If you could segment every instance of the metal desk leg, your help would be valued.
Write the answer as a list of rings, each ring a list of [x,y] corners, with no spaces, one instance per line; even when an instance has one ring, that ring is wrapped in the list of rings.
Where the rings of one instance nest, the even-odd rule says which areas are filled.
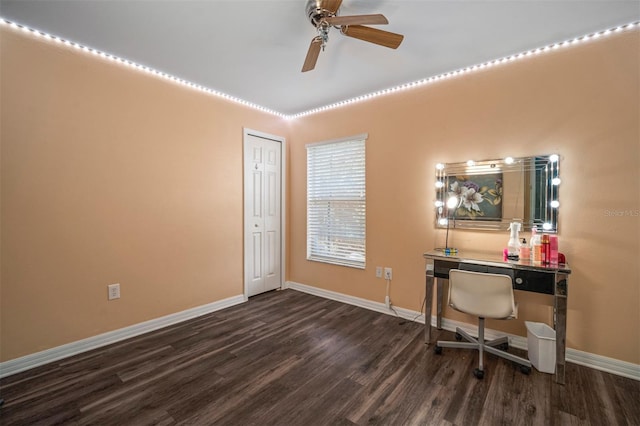
[[[431,344],[431,325],[432,307],[433,299],[434,267],[433,263],[428,263],[426,267],[425,310],[425,344]]]
[[[436,323],[437,329],[442,330],[442,316],[444,296],[443,287],[443,283],[444,279],[440,278],[441,279],[436,279],[436,283],[437,295],[436,293],[437,301],[437,314]]]
[[[568,285],[568,274],[558,273],[556,276],[554,303],[555,317],[556,344],[556,366],[555,381],[559,384],[565,384],[566,334],[567,307]]]

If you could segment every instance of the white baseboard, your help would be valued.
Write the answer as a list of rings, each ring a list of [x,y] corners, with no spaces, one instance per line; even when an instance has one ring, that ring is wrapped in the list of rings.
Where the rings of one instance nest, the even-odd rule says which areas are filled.
[[[188,320],[229,307],[242,303],[247,300],[242,294],[228,298],[144,322],[63,345],[25,356],[0,363],[0,378],[8,376],[42,365],[75,355],[120,341]]]
[[[619,360],[574,349],[566,348],[566,361],[585,366],[591,368],[640,381],[640,365]],[[377,302],[327,290],[290,281],[286,281],[285,287],[333,300],[394,316],[396,314],[386,307],[384,303]],[[485,336],[488,340],[507,335],[509,339],[509,345],[523,350],[527,350],[527,338],[522,336],[514,335],[490,329],[485,329]],[[442,328],[449,331],[455,331],[457,326],[471,333],[476,327],[475,325],[464,323],[458,321],[442,318]],[[424,324],[425,320],[424,315],[419,312],[402,308],[394,307],[398,315],[403,318]],[[431,322],[432,326],[436,326],[436,317],[432,315]]]

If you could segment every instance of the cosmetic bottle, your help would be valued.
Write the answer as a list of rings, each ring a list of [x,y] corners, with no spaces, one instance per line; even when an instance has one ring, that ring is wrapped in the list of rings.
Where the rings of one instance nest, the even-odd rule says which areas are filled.
[[[551,235],[549,236],[550,242],[550,263],[556,265],[559,263],[558,246],[559,241],[558,240],[558,236],[556,235]]]
[[[519,254],[520,246],[519,233],[522,224],[518,222],[512,222],[509,227],[510,231],[510,236],[507,247],[508,253],[508,259],[513,260],[519,260]]]
[[[536,228],[532,228],[532,236],[530,241],[531,247],[530,259],[534,264],[538,264],[542,262],[541,244],[541,240],[540,236],[537,232]]]
[[[543,234],[541,237],[541,247],[542,263],[545,264],[549,264],[551,259],[550,241],[549,236],[548,234]]]
[[[530,258],[530,248],[525,238],[523,238],[521,242],[520,251],[520,259],[529,260]]]

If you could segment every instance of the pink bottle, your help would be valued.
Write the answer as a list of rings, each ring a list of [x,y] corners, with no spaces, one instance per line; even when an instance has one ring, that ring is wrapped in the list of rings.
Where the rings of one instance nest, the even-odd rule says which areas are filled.
[[[550,263],[556,265],[557,265],[559,261],[558,250],[558,243],[559,243],[557,235],[550,235],[549,237],[550,259]]]

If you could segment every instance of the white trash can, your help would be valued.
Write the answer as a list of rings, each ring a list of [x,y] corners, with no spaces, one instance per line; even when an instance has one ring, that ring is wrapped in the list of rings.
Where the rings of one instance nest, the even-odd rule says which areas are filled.
[[[546,324],[534,322],[524,321],[527,329],[528,345],[528,358],[536,369],[541,372],[551,374],[555,373],[556,361],[556,335],[555,330]]]

